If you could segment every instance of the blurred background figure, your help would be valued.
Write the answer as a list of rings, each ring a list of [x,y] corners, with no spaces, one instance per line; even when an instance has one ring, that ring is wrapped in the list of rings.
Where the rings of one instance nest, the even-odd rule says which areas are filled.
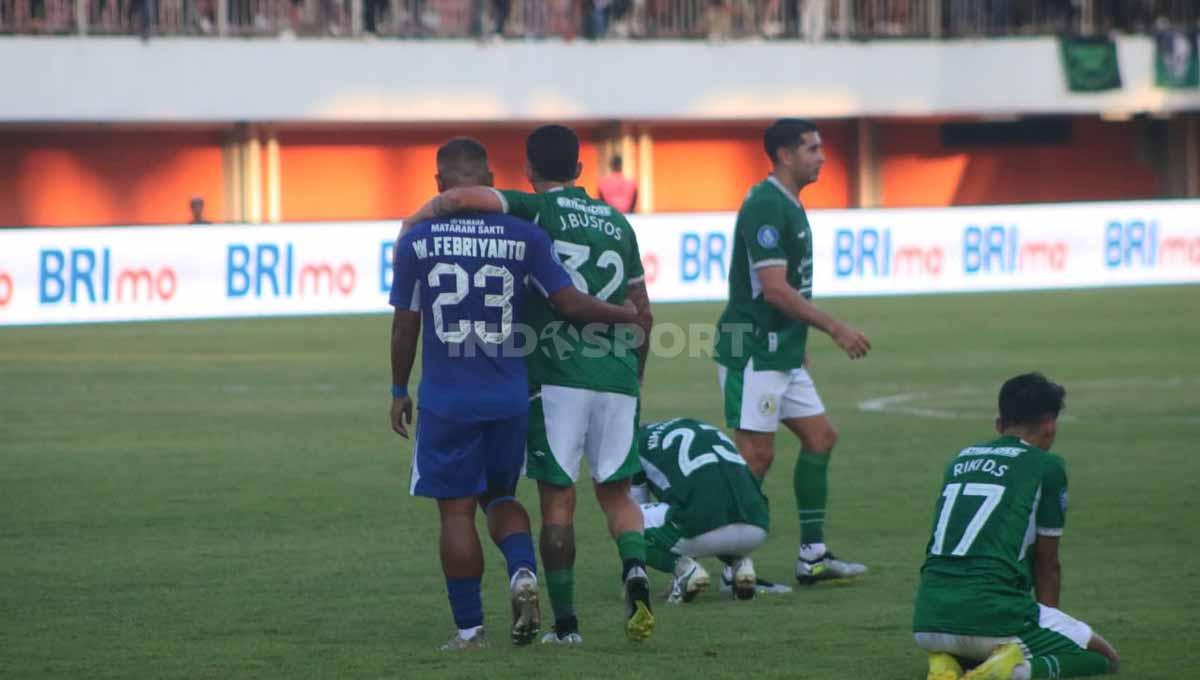
[[[628,214],[634,212],[637,199],[637,183],[623,174],[623,158],[619,155],[614,155],[609,162],[610,173],[600,179],[597,193],[600,199],[604,201],[622,213]]]
[[[205,218],[204,213],[205,202],[203,198],[199,196],[195,196],[190,199],[189,205],[191,216],[189,224],[196,225],[210,224],[211,222]]]

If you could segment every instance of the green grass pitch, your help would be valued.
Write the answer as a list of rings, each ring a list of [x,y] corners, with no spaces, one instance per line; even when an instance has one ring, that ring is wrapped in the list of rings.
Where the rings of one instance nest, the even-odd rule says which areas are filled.
[[[960,445],[990,437],[996,389],[1005,377],[1036,368],[1068,386],[1068,409],[1056,449],[1068,458],[1072,502],[1064,544],[1064,609],[1101,631],[1124,656],[1124,678],[1188,678],[1199,672],[1200,590],[1200,286],[1110,290],[823,301],[824,307],[869,333],[875,349],[865,361],[847,361],[824,336],[814,339],[811,370],[842,436],[831,470],[830,544],[837,552],[870,565],[871,574],[856,585],[818,587],[741,603],[710,591],[690,606],[657,605],[658,630],[647,644],[632,645],[622,638],[617,556],[586,484],[579,498],[577,597],[585,643],[582,649],[512,648],[508,643],[503,559],[486,543],[485,608],[494,646],[483,652],[449,656],[435,651],[453,629],[437,558],[434,504],[407,496],[410,446],[387,428],[389,319],[383,316],[236,320],[0,330],[0,678],[451,678],[692,677],[920,680],[926,667],[910,636],[911,601],[943,464]],[[722,423],[712,361],[686,355],[654,358],[646,380],[644,418],[688,415]],[[776,528],[755,561],[764,578],[790,581],[798,534],[790,481],[797,443],[781,433],[776,466],[766,481]],[[712,322],[719,304],[657,306],[659,323]],[[521,493],[538,523],[533,486],[523,483]]]

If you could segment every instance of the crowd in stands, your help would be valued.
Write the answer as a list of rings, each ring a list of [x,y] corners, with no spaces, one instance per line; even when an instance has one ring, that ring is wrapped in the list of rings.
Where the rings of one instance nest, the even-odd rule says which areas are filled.
[[[429,38],[521,39],[698,38],[713,40],[748,39],[799,39],[811,41],[897,37],[964,37],[1052,33],[1145,32],[1164,27],[1195,28],[1200,18],[1199,0],[0,0],[0,33],[45,34],[244,35],[278,36],[303,35]]]

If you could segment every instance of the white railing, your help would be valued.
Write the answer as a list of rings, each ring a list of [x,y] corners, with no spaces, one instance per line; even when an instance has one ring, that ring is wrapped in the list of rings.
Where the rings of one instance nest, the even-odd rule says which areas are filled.
[[[272,36],[293,34],[336,37],[369,34],[399,38],[543,38],[746,39],[750,38],[819,40],[912,37],[945,38],[1060,33],[1147,32],[1166,27],[1195,28],[1200,24],[1200,0],[937,0],[0,0],[0,33],[45,34],[100,34]]]

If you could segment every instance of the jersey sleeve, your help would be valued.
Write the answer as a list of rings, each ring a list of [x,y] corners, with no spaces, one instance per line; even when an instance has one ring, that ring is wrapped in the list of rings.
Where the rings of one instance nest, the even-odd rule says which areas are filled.
[[[1065,522],[1065,518],[1068,502],[1066,466],[1060,458],[1053,457],[1046,466],[1042,481],[1042,493],[1036,513],[1036,530],[1038,535],[1056,537],[1062,535]]]
[[[780,203],[759,199],[745,203],[738,215],[737,227],[738,237],[744,241],[752,269],[771,266],[787,266],[787,254],[781,242],[783,226],[786,222],[786,215]]]
[[[394,252],[392,288],[389,297],[390,304],[397,309],[405,309],[409,311],[420,311],[420,276],[418,270],[418,260],[414,250],[413,243],[416,239],[415,234],[424,230],[414,229],[405,232],[398,239]]]
[[[570,277],[559,260],[554,250],[547,234],[540,229],[531,225],[529,231],[531,235],[528,242],[530,256],[528,261],[531,275],[539,288],[548,296],[572,284]]]
[[[543,198],[538,195],[514,190],[499,190],[493,189],[502,202],[504,212],[511,215],[530,221],[536,222],[541,211]]]
[[[627,280],[626,285],[630,285],[644,282],[645,275],[636,234],[631,226],[626,221],[627,232],[631,239],[626,261],[625,268]]]

